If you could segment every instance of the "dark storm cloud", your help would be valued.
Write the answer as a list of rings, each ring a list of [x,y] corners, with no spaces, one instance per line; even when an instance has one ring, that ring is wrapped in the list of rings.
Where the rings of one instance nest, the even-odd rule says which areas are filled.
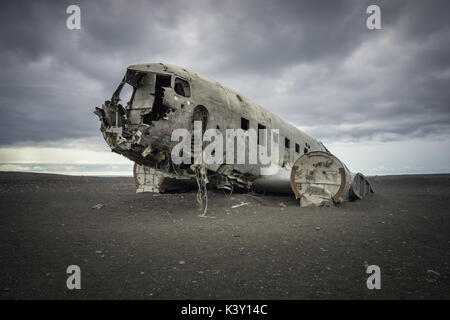
[[[440,137],[449,135],[450,69],[450,24],[448,20],[450,5],[447,1],[166,1],[20,1],[2,2],[0,38],[3,44],[0,56],[2,71],[0,75],[0,143],[9,143],[100,136],[98,129],[99,124],[91,110],[110,96],[129,64],[147,62],[163,62],[177,64],[216,79],[242,93],[311,134],[325,140],[392,139],[406,139],[414,137]],[[365,27],[367,5],[380,4],[383,30],[371,31]],[[70,3],[81,6],[82,30],[69,31],[66,27],[66,9]]]

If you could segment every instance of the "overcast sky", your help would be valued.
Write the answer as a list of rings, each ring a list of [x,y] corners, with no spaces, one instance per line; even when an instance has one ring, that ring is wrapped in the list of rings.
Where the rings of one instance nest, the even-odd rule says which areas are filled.
[[[0,52],[0,170],[44,171],[73,173],[114,174],[128,173],[131,166],[129,160],[109,152],[99,130],[99,121],[92,111],[111,95],[123,76],[127,65],[148,62],[161,62],[179,65],[214,79],[246,96],[322,141],[353,170],[371,174],[450,172],[450,1],[438,1],[316,1],[73,1],[2,1],[0,16],[2,48]],[[66,25],[66,7],[75,3],[81,7],[81,30],[67,30]],[[372,3],[381,7],[381,30],[368,30],[366,26],[366,9]]]

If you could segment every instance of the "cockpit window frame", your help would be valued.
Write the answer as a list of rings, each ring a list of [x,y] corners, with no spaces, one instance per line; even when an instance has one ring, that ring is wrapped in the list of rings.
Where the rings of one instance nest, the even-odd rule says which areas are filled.
[[[175,76],[174,79],[173,88],[175,93],[180,96],[182,97],[189,98],[192,96],[192,92],[190,82],[185,79],[181,78],[183,77]],[[177,81],[178,79],[183,87],[183,92],[184,94],[179,93],[177,90]],[[188,90],[188,92],[186,92],[186,87]],[[187,84],[187,88],[186,86]]]

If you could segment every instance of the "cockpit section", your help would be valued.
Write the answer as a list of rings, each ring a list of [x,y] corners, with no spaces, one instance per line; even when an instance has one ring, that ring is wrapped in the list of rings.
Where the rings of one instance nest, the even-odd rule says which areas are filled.
[[[191,89],[189,82],[177,74],[163,70],[135,70],[132,65],[127,70],[125,75],[110,99],[106,101],[101,108],[96,108],[95,112],[102,122],[101,130],[106,141],[113,151],[119,153],[140,164],[159,166],[165,166],[170,156],[170,132],[180,121],[176,114],[185,111],[184,106],[190,105]]]

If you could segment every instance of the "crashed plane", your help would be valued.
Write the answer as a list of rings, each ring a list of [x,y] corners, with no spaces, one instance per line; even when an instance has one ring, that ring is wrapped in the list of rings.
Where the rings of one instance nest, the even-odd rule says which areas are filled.
[[[179,187],[196,181],[199,189],[199,201],[207,197],[207,184],[218,189],[233,190],[249,190],[292,193],[300,202],[300,206],[321,206],[364,197],[373,190],[368,180],[361,174],[354,174],[320,142],[300,130],[296,127],[247,98],[215,81],[177,66],[159,63],[129,65],[123,79],[110,99],[94,111],[101,121],[101,133],[112,151],[122,155],[134,162],[134,177],[138,192],[159,192]]]

